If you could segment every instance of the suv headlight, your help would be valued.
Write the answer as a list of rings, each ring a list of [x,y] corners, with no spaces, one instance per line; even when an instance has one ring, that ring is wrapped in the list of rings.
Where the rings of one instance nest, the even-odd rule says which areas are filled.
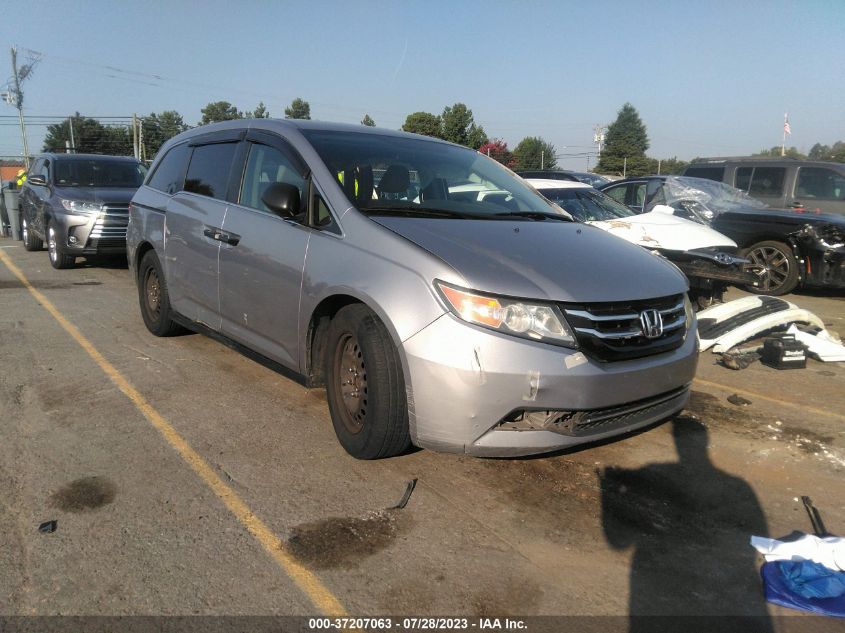
[[[511,335],[532,340],[540,341],[577,349],[577,343],[573,333],[557,306],[550,304],[535,303],[465,290],[444,283],[440,281],[435,281],[435,286],[448,305],[457,316],[465,321]]]
[[[102,210],[102,203],[95,203],[71,200],[66,200],[62,199],[61,202],[64,208],[69,212],[81,215],[92,215],[98,213]]]

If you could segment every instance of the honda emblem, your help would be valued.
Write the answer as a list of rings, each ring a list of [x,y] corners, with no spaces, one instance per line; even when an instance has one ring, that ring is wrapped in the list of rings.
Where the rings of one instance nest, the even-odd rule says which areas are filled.
[[[654,339],[660,337],[663,333],[663,322],[661,313],[655,309],[649,309],[641,312],[640,315],[640,323],[644,336],[649,339]]]

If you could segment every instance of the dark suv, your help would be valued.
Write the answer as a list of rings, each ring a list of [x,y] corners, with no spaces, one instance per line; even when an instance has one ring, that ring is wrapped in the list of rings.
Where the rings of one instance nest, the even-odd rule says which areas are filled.
[[[51,265],[56,268],[67,268],[73,266],[77,256],[125,253],[129,201],[143,181],[146,168],[134,158],[83,154],[42,154],[35,161],[22,188],[20,198],[21,229],[26,251],[39,250],[47,242]]]
[[[716,158],[696,160],[685,169],[683,176],[703,178],[725,183],[743,191],[775,208],[789,208],[800,212],[845,214],[845,164],[784,158],[751,157],[747,158]]]

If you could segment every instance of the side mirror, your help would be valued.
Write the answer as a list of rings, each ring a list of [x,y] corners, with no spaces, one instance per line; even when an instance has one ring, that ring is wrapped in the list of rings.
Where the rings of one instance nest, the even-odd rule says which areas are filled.
[[[261,198],[263,203],[267,206],[270,211],[284,218],[288,218],[297,215],[300,211],[300,196],[299,189],[292,184],[280,182],[277,182],[272,184],[266,189]]]
[[[43,186],[47,185],[47,181],[43,176],[37,175],[33,175],[29,177],[28,176],[27,180],[30,184],[35,185]]]

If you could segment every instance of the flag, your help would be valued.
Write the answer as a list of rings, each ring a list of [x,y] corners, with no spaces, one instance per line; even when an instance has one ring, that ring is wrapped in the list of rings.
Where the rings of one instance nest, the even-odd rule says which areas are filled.
[[[787,135],[791,135],[791,130],[790,125],[788,119],[788,113],[785,113],[784,124],[784,134]]]

